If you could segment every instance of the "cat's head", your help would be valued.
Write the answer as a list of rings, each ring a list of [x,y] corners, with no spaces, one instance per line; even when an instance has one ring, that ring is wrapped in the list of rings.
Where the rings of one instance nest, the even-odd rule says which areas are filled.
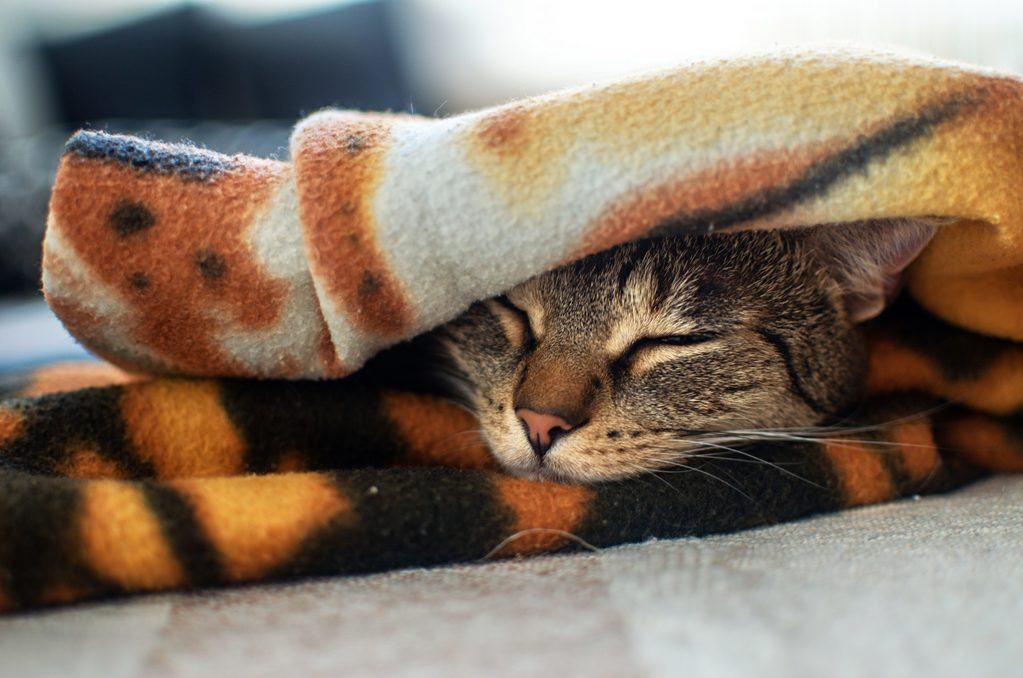
[[[892,294],[898,274],[933,234],[933,226],[920,222],[879,222],[799,231],[679,236],[628,244],[531,279],[501,297],[476,304],[444,330],[442,338],[454,363],[465,378],[465,395],[477,415],[485,438],[501,465],[517,475],[581,481],[607,480],[678,465],[697,448],[693,439],[709,432],[811,426],[825,422],[857,399],[864,370],[864,347],[855,323],[877,314]]]

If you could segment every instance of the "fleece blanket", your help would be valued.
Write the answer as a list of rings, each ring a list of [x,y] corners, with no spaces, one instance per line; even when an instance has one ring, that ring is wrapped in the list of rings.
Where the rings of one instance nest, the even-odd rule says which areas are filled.
[[[1018,302],[1023,280],[1023,81],[960,66],[868,54],[786,54],[700,65],[444,119],[326,111],[298,123],[291,144],[291,162],[264,160],[84,131],[69,140],[54,188],[44,250],[44,288],[53,310],[87,347],[129,371],[54,367],[13,381],[0,411],[0,608],[16,608],[121,593],[432,564],[740,529],[918,492],[948,489],[983,472],[1023,470],[1023,433],[1016,415],[1023,401],[1023,317]],[[432,395],[391,389],[357,370],[373,353],[454,317],[472,301],[498,293],[538,272],[631,239],[696,229],[775,228],[898,216],[936,216],[949,220],[909,272],[906,296],[872,326],[868,398],[843,426],[757,444],[681,472],[587,487],[511,479],[495,470],[468,414]]]

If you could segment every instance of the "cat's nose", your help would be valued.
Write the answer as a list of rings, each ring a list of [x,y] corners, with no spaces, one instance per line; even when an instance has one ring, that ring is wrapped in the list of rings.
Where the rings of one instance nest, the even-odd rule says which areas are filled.
[[[523,424],[530,444],[537,457],[542,458],[550,448],[557,437],[571,430],[574,426],[563,418],[554,414],[536,411],[524,408],[516,409],[516,414]]]

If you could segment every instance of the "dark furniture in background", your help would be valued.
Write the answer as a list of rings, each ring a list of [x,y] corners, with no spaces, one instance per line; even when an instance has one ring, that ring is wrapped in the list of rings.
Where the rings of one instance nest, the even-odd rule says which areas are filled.
[[[394,26],[399,5],[385,0],[364,2],[258,24],[234,22],[209,9],[188,5],[101,32],[37,45],[38,56],[55,103],[58,126],[30,138],[0,139],[0,296],[36,292],[39,285],[39,256],[49,190],[65,138],[76,128],[87,127],[175,141],[186,140],[223,152],[286,157],[289,126],[300,116],[326,106],[381,110],[419,110],[402,67]]]

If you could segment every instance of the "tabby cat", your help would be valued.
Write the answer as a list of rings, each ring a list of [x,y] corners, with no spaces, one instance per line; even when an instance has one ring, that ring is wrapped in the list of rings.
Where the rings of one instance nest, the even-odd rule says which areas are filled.
[[[934,224],[923,220],[889,220],[782,231],[665,237],[624,245],[530,279],[500,297],[478,303],[438,333],[453,366],[462,398],[477,415],[482,433],[497,459],[509,472],[526,477],[588,482],[612,479],[680,465],[693,450],[707,450],[708,435],[738,429],[794,429],[823,425],[857,401],[865,369],[865,351],[858,323],[877,315],[898,290],[899,274],[934,234]]]

